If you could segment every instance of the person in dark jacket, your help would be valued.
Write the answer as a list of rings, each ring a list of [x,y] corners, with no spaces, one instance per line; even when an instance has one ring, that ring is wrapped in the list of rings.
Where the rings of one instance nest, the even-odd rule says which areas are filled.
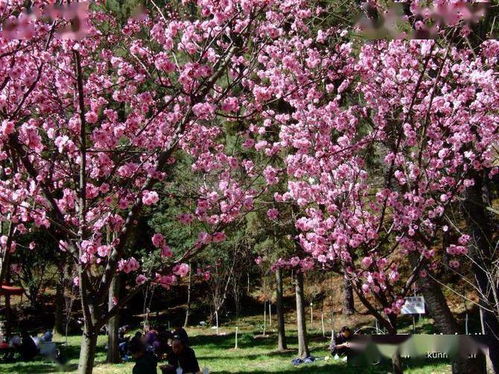
[[[143,343],[138,340],[136,340],[130,343],[130,351],[132,355],[136,362],[132,372],[134,374],[157,374],[157,361],[155,357],[151,352],[147,352]]]
[[[335,336],[334,340],[331,345],[331,354],[341,356],[349,356],[352,352],[350,341],[352,337],[352,331],[346,326],[341,328],[339,333]]]
[[[188,334],[184,328],[180,326],[181,327],[177,327],[173,332],[173,336],[179,339],[183,342],[185,346],[190,346]]]
[[[179,338],[173,338],[171,346],[172,350],[167,357],[168,365],[161,366],[162,372],[164,374],[175,374],[177,369],[180,368],[182,369],[183,373],[196,373],[200,372],[199,365],[194,351],[189,347]]]
[[[159,345],[155,351],[156,355],[160,358],[166,357],[168,355],[167,354],[171,352],[170,341],[174,337],[172,333],[169,331],[163,326],[159,326],[158,329],[158,339]]]
[[[23,361],[31,361],[39,352],[39,350],[36,344],[33,339],[27,331],[23,331],[21,334],[22,341],[21,344],[18,349],[20,354]]]

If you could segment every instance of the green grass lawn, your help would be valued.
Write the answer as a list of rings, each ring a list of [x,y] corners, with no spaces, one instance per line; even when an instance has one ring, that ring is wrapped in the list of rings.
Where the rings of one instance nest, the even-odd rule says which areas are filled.
[[[333,373],[342,374],[375,373],[386,373],[390,371],[390,364],[373,366],[368,368],[348,368],[345,363],[331,360],[325,360],[329,355],[327,349],[329,338],[323,338],[321,334],[312,334],[310,343],[312,354],[320,360],[311,364],[305,364],[295,367],[290,363],[296,354],[296,337],[293,330],[288,338],[289,351],[284,353],[275,352],[276,338],[274,330],[266,337],[257,336],[262,332],[256,329],[251,329],[251,325],[247,325],[239,335],[239,348],[234,350],[234,329],[222,328],[218,337],[213,329],[205,328],[192,328],[188,330],[201,367],[208,367],[210,372],[223,374],[232,373],[252,373],[256,374],[271,373],[311,373],[318,374]],[[0,373],[11,374],[30,374],[63,372],[68,373],[76,373],[80,340],[80,336],[70,336],[67,341],[68,345],[63,347],[64,353],[69,360],[65,368],[58,367],[52,362],[36,361],[29,363],[18,363],[0,364]],[[133,362],[111,365],[105,363],[105,352],[104,348],[106,337],[101,335],[98,342],[98,349],[94,374],[128,374],[132,372]],[[419,374],[439,374],[450,373],[450,365],[444,362],[420,363],[411,362],[406,364],[406,373]],[[65,338],[61,338],[56,341],[63,342]]]

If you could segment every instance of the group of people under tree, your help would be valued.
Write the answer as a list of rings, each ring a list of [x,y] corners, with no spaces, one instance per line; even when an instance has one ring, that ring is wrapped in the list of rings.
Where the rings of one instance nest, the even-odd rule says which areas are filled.
[[[182,327],[178,327],[172,332],[167,331],[162,325],[157,330],[149,329],[143,334],[137,331],[132,339],[128,340],[123,336],[123,340],[120,344],[120,351],[126,355],[130,354],[136,362],[133,368],[133,374],[157,374],[158,365],[161,370],[162,374],[193,373],[200,373],[200,368],[194,351],[190,346],[187,332]]]
[[[32,336],[28,330],[23,325],[20,329],[18,334],[14,334],[10,336],[5,336],[1,335],[0,340],[0,350],[3,354],[1,359],[5,362],[13,362],[17,361],[28,362],[33,360],[40,356],[59,362],[61,362],[62,358],[56,344],[52,341],[53,335],[50,330],[45,331],[41,336],[36,335]]]

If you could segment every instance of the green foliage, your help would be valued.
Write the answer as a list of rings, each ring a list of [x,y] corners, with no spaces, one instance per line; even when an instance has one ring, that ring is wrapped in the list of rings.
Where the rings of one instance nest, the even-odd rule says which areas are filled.
[[[131,16],[135,14],[138,11],[140,11],[140,7],[142,6],[143,2],[142,0],[106,0],[103,6],[107,11],[115,15],[117,19],[118,19],[123,23]]]
[[[46,231],[39,230],[25,235],[17,244],[17,249],[11,260],[11,277],[15,284],[19,284],[25,289],[32,306],[38,306],[40,293],[42,289],[50,285],[54,285],[58,273],[55,265],[61,262],[66,254],[59,251],[57,241]],[[36,247],[34,250],[28,248],[31,242],[35,243]]]

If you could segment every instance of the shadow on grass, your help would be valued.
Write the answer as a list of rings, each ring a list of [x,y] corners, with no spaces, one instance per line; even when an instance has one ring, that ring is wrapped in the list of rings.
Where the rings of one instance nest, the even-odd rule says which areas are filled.
[[[261,360],[266,357],[270,358],[274,357],[283,358],[289,358],[290,362],[296,356],[297,350],[288,351],[288,352],[271,351],[267,353],[246,354],[242,353],[240,355],[236,355],[237,351],[234,350],[230,352],[235,354],[232,356],[226,356],[226,360],[229,361],[233,360],[236,361],[243,359],[246,360],[255,360],[259,359]],[[202,355],[197,355],[198,360],[203,361],[216,361],[220,360],[220,354],[206,355],[200,354]]]
[[[78,360],[80,352],[80,345],[67,345],[59,344],[58,347],[61,354],[61,362],[65,363],[65,365],[60,365],[54,362],[45,360],[39,355],[39,360],[27,362],[18,361],[9,363],[0,363],[0,374],[35,374],[69,372],[76,370],[78,365],[74,364],[71,365],[67,364],[70,360]],[[95,364],[96,366],[102,363],[100,359],[101,357],[105,357],[106,351],[104,346],[98,345],[96,348],[96,359]]]
[[[288,373],[302,373],[325,374],[359,374],[363,373],[370,374],[385,374],[387,371],[385,367],[353,367],[343,366],[332,364],[325,365],[319,367],[313,364],[304,365],[295,367],[290,364],[289,368],[279,370],[279,373],[287,374]],[[254,369],[256,370],[247,371],[253,374],[264,374],[269,372],[265,370]],[[217,374],[233,374],[236,372],[230,371],[217,371]]]
[[[198,347],[224,349],[230,349],[234,347],[235,339],[235,334],[233,333],[223,335],[201,335],[193,336],[189,338],[191,346],[194,348]],[[264,337],[259,335],[245,333],[238,336],[238,344],[241,349],[247,348],[263,348],[273,350],[277,345],[277,334],[270,334]],[[326,347],[329,343],[329,339],[320,335],[309,335],[309,341],[319,342],[323,342]],[[297,344],[297,337],[292,335],[285,338],[288,345]]]
[[[66,365],[62,367],[52,362],[42,361],[35,361],[31,362],[22,362],[5,364],[1,363],[0,366],[0,374],[34,374],[53,373],[68,372],[76,370],[77,365]]]
[[[264,352],[256,353],[245,354],[244,349],[240,349],[236,350],[232,348],[228,351],[233,355],[229,356],[225,356],[227,360],[237,360],[241,359],[250,360],[261,359],[266,357],[271,358],[288,358],[290,361],[297,356],[297,349],[289,349],[285,351],[269,350]],[[198,359],[203,360],[216,360],[220,358],[219,354],[214,355],[206,354],[197,355]],[[325,352],[319,348],[311,348],[310,351],[311,355],[318,358],[322,358]]]

